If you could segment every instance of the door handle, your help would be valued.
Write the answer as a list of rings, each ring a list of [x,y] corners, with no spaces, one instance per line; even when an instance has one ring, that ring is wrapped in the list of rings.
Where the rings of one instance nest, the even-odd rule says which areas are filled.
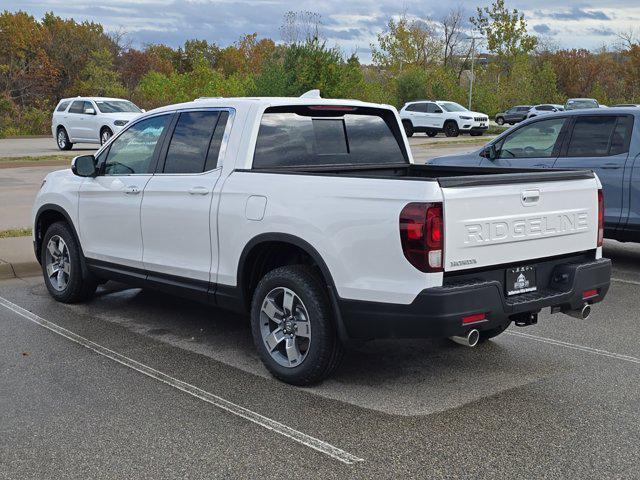
[[[609,163],[607,164],[602,165],[601,169],[617,169],[621,167],[618,164],[610,163]]]
[[[197,187],[192,187],[188,192],[189,194],[194,195],[206,195],[209,193],[209,189],[205,187],[201,186],[195,186]]]
[[[125,187],[124,192],[125,194],[132,195],[136,195],[140,193],[140,189],[136,186],[135,185],[132,185]]]

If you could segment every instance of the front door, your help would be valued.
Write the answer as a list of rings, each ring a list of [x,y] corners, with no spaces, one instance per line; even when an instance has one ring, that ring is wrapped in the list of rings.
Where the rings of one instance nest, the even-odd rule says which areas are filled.
[[[84,253],[86,257],[132,267],[142,268],[142,238],[140,218],[140,210],[144,188],[151,177],[156,164],[159,141],[171,117],[170,113],[141,120],[133,124],[124,132],[105,150],[98,156],[100,173],[96,178],[87,178],[80,188],[79,211],[79,230]]]
[[[605,207],[605,226],[608,230],[615,229],[623,216],[623,194],[625,165],[628,158],[633,122],[633,116],[595,115],[591,116],[581,115],[575,118],[572,130],[567,146],[555,163],[555,168],[576,168],[593,170],[597,175],[603,187]]]
[[[221,168],[218,164],[218,158],[229,114],[228,110],[205,110],[180,112],[172,135],[160,156],[157,172],[146,186],[142,203],[141,221],[144,248],[143,262],[151,277],[154,273],[182,277],[189,286],[206,290],[210,281],[211,265],[217,263],[217,240],[216,209],[212,202],[214,188],[221,175]]]
[[[562,117],[533,122],[516,129],[495,144],[497,155],[496,159],[483,159],[481,163],[482,167],[542,168],[549,168],[553,167],[555,160],[558,156],[564,135],[566,118]]]

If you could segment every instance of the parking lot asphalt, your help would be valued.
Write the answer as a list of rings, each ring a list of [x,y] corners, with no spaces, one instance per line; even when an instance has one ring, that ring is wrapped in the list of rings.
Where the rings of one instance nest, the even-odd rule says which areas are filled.
[[[99,289],[96,299],[81,305],[62,305],[51,300],[39,278],[13,279],[0,284],[0,478],[379,478],[640,479],[640,384],[640,346],[636,313],[640,305],[640,246],[607,241],[605,255],[614,260],[614,279],[609,295],[586,322],[562,315],[541,314],[539,325],[525,328],[511,327],[504,335],[474,349],[434,340],[379,341],[351,347],[340,370],[322,385],[303,389],[285,385],[269,377],[254,352],[246,319],[207,306],[110,282]]]

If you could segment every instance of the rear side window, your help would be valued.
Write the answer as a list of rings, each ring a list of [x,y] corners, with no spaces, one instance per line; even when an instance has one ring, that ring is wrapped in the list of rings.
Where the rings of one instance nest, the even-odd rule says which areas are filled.
[[[285,166],[302,166],[403,163],[409,161],[400,142],[402,137],[395,116],[389,110],[361,107],[351,107],[347,110],[332,110],[325,107],[305,107],[277,107],[266,110],[261,121],[253,161],[253,168],[265,168]]]
[[[567,150],[567,157],[592,157],[613,155],[627,152],[631,130],[627,117],[605,116],[578,116],[575,121],[570,141]]]
[[[84,106],[85,102],[80,100],[75,100],[77,101],[73,101],[69,110],[69,113],[81,114],[84,113]]]
[[[60,103],[56,110],[58,112],[64,112],[70,103],[69,101],[65,101]]]
[[[406,109],[408,111],[420,112],[424,113],[427,111],[426,104],[424,103],[417,103],[409,105]]]
[[[215,168],[222,138],[222,133],[214,139],[220,115],[220,111],[198,111],[194,112],[181,112],[168,148],[163,173],[200,173],[205,171],[205,165],[210,165]],[[221,126],[220,132],[224,132],[224,126]],[[208,159],[210,154],[212,158],[209,163]]]

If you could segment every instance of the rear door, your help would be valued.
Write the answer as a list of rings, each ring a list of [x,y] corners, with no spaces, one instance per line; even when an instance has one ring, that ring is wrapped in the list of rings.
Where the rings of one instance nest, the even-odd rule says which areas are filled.
[[[69,108],[65,123],[70,140],[74,142],[83,138],[83,130],[84,100],[74,100]]]
[[[188,286],[206,291],[210,278],[211,264],[217,264],[217,242],[216,210],[212,208],[213,190],[221,175],[221,164],[218,157],[224,152],[223,143],[225,131],[230,124],[230,110],[208,109],[202,110],[184,111],[180,113],[171,136],[167,136],[160,158],[157,171],[146,186],[142,202],[141,219],[144,249],[143,260],[145,268],[150,271],[189,279]]]
[[[422,102],[418,102],[420,103],[415,103],[407,107],[406,112],[408,113],[412,123],[414,127],[424,128],[429,126],[429,119],[427,114],[427,110],[426,103]]]
[[[495,143],[497,158],[493,159],[483,159],[480,166],[487,167],[537,168],[552,168],[562,145],[566,130],[567,117],[557,117],[550,119],[541,119],[517,128]]]
[[[556,168],[575,168],[592,170],[598,175],[603,187],[605,206],[605,227],[609,230],[616,229],[623,215],[623,199],[625,166],[628,160],[631,135],[633,124],[633,115],[580,115],[574,117],[567,142],[555,164]]]
[[[510,264],[594,249],[597,242],[597,182],[592,172],[542,172],[536,173],[477,176],[466,180],[462,178],[440,179],[444,200],[445,250],[445,272],[503,264]]]

